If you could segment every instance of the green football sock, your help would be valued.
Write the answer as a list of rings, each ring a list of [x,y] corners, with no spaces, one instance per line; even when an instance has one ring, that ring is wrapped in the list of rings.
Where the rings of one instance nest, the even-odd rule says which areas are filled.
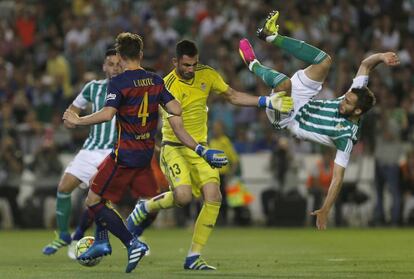
[[[281,83],[287,79],[288,79],[288,77],[282,73],[276,71],[268,67],[264,66],[259,62],[258,61],[253,64],[252,69],[253,73],[263,80],[266,85],[272,88],[274,88]]]
[[[57,194],[56,211],[57,224],[59,232],[68,232],[69,230],[69,220],[71,209],[71,193],[58,192]]]
[[[281,48],[294,56],[299,59],[310,64],[318,64],[322,62],[327,56],[325,52],[317,48],[302,41],[289,37],[280,35],[276,35],[270,42],[275,45]]]

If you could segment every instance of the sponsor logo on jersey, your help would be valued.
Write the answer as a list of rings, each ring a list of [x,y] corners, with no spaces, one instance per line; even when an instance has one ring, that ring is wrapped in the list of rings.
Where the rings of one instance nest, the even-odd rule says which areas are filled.
[[[106,101],[111,100],[115,100],[116,98],[116,94],[112,93],[108,93],[106,97]]]

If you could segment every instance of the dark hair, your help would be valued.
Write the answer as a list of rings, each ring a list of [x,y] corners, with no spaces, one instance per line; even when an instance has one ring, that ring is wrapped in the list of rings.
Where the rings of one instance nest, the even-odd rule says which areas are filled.
[[[116,49],[112,48],[111,48],[107,49],[107,50],[105,54],[105,57],[112,56],[117,54]]]
[[[178,42],[176,46],[176,57],[179,58],[180,58],[185,55],[192,57],[196,56],[198,54],[198,50],[197,47],[194,42],[193,42],[189,40],[183,40],[179,42]]]
[[[140,53],[143,48],[143,41],[141,37],[137,34],[129,33],[130,32],[125,32],[119,34],[116,39],[116,50],[120,55],[122,58],[133,59],[131,60],[139,59],[139,57]]]
[[[369,88],[365,86],[366,87],[356,88],[352,88],[351,91],[352,92],[357,95],[358,98],[356,106],[357,108],[361,109],[362,113],[360,114],[362,114],[368,111],[375,105],[376,101],[375,95],[374,94]]]

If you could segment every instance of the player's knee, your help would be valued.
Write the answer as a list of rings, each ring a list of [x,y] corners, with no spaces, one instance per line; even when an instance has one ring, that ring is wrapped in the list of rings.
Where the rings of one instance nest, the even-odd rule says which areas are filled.
[[[327,72],[330,68],[332,63],[332,57],[331,59],[330,55],[327,54],[325,58],[324,58],[319,65],[323,67]]]
[[[208,189],[202,189],[204,190],[203,193],[204,200],[207,202],[217,202],[221,203],[222,199],[222,197],[219,187],[211,187]]]
[[[174,200],[177,206],[184,206],[188,204],[192,201],[192,195],[191,188],[188,189],[188,187],[180,186],[182,187],[176,187],[178,188],[174,189]]]
[[[61,180],[58,185],[58,192],[69,193],[71,193],[73,190],[73,186],[68,183],[64,182],[64,180]]]
[[[89,207],[99,203],[102,200],[100,196],[94,193],[90,190],[89,191],[87,197],[85,201],[86,206],[88,206]]]
[[[207,197],[205,197],[205,201],[208,202],[210,202],[221,203],[222,199],[222,196],[220,192],[216,192],[218,193],[213,193],[211,194]]]

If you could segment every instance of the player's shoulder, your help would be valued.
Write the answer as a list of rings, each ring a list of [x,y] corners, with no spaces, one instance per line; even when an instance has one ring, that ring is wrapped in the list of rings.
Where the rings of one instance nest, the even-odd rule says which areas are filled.
[[[195,70],[199,72],[211,72],[211,71],[215,72],[217,71],[213,68],[207,65],[199,63],[199,65],[198,63]]]
[[[101,80],[97,80],[93,79],[95,80],[91,80],[86,83],[83,87],[82,91],[92,88],[93,86],[97,86],[104,85],[108,82],[107,79]]]
[[[164,81],[162,77],[158,74],[152,71],[145,70],[145,74],[147,78],[149,78],[153,79],[155,85],[156,84],[160,84],[164,83]]]
[[[171,86],[178,80],[177,73],[176,75],[175,70],[172,70],[170,73],[165,76],[163,80],[164,80],[165,86],[167,89],[171,88]]]

